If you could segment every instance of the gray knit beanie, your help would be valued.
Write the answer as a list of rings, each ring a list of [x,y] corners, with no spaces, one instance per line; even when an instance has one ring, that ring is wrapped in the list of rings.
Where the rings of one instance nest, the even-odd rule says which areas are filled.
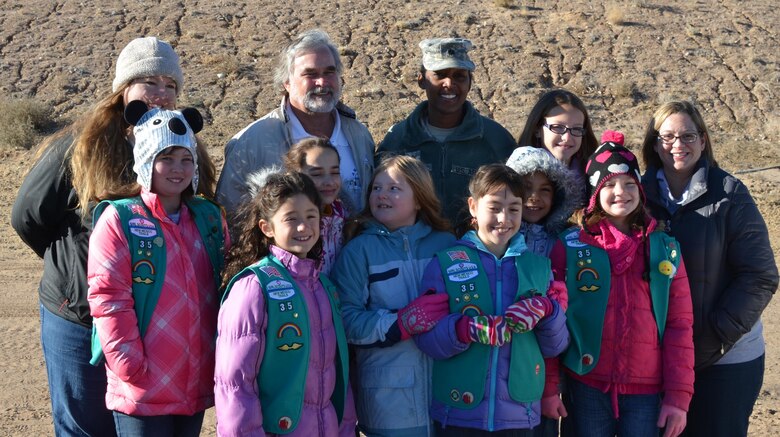
[[[177,96],[183,86],[183,76],[179,61],[179,57],[167,42],[159,40],[155,37],[134,38],[120,53],[116,63],[116,73],[113,83],[113,91],[117,91],[125,84],[137,78],[152,76],[164,76],[172,78],[177,84]]]

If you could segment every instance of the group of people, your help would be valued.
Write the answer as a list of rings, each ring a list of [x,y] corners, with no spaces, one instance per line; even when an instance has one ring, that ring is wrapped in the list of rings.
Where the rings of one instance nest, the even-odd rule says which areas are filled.
[[[458,37],[422,40],[422,60],[416,81],[427,97],[406,119],[393,126],[378,146],[352,109],[340,102],[343,68],[337,48],[323,31],[311,30],[298,35],[281,54],[274,82],[283,96],[279,107],[242,130],[227,143],[220,177],[197,133],[204,127],[197,109],[176,109],[184,78],[171,45],[152,36],[131,41],[117,57],[113,91],[80,120],[43,142],[13,206],[12,223],[19,235],[45,262],[40,287],[41,337],[57,436],[194,436],[200,434],[205,410],[216,405],[218,435],[375,436],[744,436],[762,383],[765,353],[760,316],[779,283],[765,223],[745,186],[716,164],[710,134],[696,106],[683,100],[662,104],[649,120],[641,150],[645,173],[619,132],[606,130],[598,141],[583,100],[565,89],[548,90],[535,104],[517,141],[498,123],[478,113],[468,101],[475,67],[469,56],[472,42]]]

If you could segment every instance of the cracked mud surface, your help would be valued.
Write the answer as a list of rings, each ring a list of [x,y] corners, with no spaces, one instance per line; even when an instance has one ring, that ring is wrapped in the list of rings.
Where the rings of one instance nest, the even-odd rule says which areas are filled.
[[[422,98],[414,77],[420,63],[418,41],[434,36],[461,36],[471,39],[477,47],[472,53],[477,69],[470,99],[481,112],[498,120],[517,137],[536,97],[550,87],[566,87],[584,98],[598,135],[605,129],[623,130],[629,146],[637,152],[645,125],[658,102],[674,98],[692,98],[699,104],[712,131],[717,159],[728,172],[780,165],[780,61],[778,56],[780,12],[771,0],[745,2],[729,0],[695,2],[638,0],[614,4],[580,0],[523,2],[510,10],[488,2],[447,1],[429,2],[358,0],[323,3],[270,1],[238,2],[212,1],[136,2],[13,1],[0,0],[0,97],[31,97],[52,105],[62,121],[76,117],[110,89],[115,59],[122,47],[136,36],[155,35],[172,43],[181,58],[186,81],[180,104],[199,108],[208,122],[200,136],[207,141],[217,165],[221,167],[223,143],[246,125],[278,105],[280,96],[271,83],[278,52],[298,33],[315,26],[325,29],[339,46],[345,66],[344,100],[367,125],[378,143],[391,124],[405,117]],[[15,235],[6,220],[0,231],[0,286],[4,302],[0,312],[0,435],[52,435],[45,371],[40,350],[36,289],[41,263]],[[750,436],[778,435],[780,425],[780,305],[775,298],[764,314],[768,350],[764,386],[753,414]],[[776,255],[780,246],[780,169],[776,168],[741,174],[766,218]],[[1,212],[5,218],[34,152],[0,149]],[[213,409],[207,414],[203,435],[214,435]],[[623,13],[623,24],[613,24],[605,17]]]

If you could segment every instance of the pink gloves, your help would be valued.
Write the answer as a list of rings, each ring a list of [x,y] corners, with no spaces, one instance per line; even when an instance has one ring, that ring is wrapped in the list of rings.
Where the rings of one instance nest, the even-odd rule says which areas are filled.
[[[507,328],[506,319],[502,316],[483,316],[474,317],[462,316],[456,323],[456,333],[460,341],[464,343],[476,342],[490,346],[501,346],[511,341],[511,333]]]
[[[397,314],[398,318],[397,322],[401,332],[401,339],[404,340],[408,339],[413,335],[421,334],[432,329],[439,320],[449,314],[449,296],[445,293],[436,293],[432,290],[428,290],[426,293],[416,298],[406,306],[398,310]]]
[[[532,297],[521,299],[508,307],[505,314],[506,322],[510,329],[517,333],[524,333],[533,329],[541,319],[550,314],[553,310],[553,305],[549,298],[541,296]]]
[[[568,307],[568,293],[566,283],[563,281],[552,281],[548,290],[546,296],[553,300],[557,302],[561,309],[561,310],[566,311]]]

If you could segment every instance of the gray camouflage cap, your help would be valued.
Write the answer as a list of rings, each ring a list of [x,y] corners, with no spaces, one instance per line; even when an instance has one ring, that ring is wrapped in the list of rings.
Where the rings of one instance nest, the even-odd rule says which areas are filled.
[[[464,38],[434,38],[424,40],[419,43],[423,56],[422,63],[425,69],[431,71],[437,71],[450,68],[457,68],[471,71],[475,71],[475,65],[470,59],[467,52],[473,48],[471,41]]]

